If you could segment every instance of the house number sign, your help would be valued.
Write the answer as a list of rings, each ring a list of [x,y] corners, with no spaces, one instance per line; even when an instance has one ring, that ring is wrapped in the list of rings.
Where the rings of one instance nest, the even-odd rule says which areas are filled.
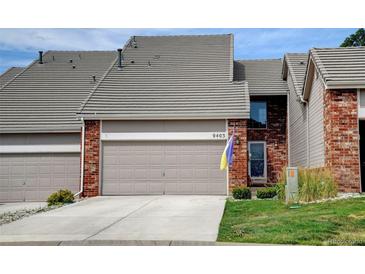
[[[212,133],[213,140],[214,139],[226,139],[226,133],[220,132],[214,132],[216,133]]]

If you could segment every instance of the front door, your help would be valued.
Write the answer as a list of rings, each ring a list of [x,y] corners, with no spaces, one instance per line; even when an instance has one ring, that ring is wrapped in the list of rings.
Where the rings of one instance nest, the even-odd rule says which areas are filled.
[[[249,174],[252,179],[262,179],[266,178],[266,143],[262,141],[257,141],[253,142],[249,142]]]
[[[361,121],[359,122],[360,132],[360,153],[361,171],[361,187],[362,185],[361,191],[364,192],[365,192],[365,121]]]

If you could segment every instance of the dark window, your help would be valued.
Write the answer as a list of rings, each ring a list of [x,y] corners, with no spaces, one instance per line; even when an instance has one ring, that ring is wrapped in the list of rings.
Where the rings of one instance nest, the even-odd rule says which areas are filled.
[[[267,103],[264,101],[251,101],[250,106],[250,115],[249,128],[266,128],[267,126]]]

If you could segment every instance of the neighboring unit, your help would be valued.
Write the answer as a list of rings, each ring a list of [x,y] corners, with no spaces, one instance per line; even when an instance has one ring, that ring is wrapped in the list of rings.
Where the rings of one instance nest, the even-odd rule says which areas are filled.
[[[0,201],[34,201],[45,200],[50,193],[62,188],[68,188],[75,193],[79,191],[80,173],[80,154],[81,122],[76,117],[76,112],[81,103],[100,79],[117,55],[113,52],[71,52],[49,51],[31,64],[0,90]]]
[[[364,129],[365,87],[365,47],[339,48],[310,49],[309,54],[286,54],[282,78],[287,79],[290,90],[289,117],[289,162],[291,166],[303,166],[311,168],[326,167],[330,169],[339,185],[340,191],[349,192],[360,192],[365,189],[364,184],[365,175],[364,170],[364,150]]]

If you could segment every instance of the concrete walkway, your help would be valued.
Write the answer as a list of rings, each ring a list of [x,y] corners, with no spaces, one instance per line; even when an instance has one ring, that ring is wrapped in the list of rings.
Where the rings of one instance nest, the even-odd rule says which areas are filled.
[[[11,212],[15,212],[20,210],[31,209],[38,209],[47,206],[47,203],[45,202],[17,202],[13,203],[0,203],[0,215],[6,213]]]
[[[212,242],[216,240],[220,221],[223,213],[226,198],[222,196],[131,196],[109,197],[104,196],[88,199],[84,201],[47,212],[39,214],[8,224],[0,226],[0,243],[33,242],[39,244],[48,242],[57,244],[64,243],[104,243],[116,241],[136,241],[140,242],[147,241],[167,241],[168,245],[174,242]]]

